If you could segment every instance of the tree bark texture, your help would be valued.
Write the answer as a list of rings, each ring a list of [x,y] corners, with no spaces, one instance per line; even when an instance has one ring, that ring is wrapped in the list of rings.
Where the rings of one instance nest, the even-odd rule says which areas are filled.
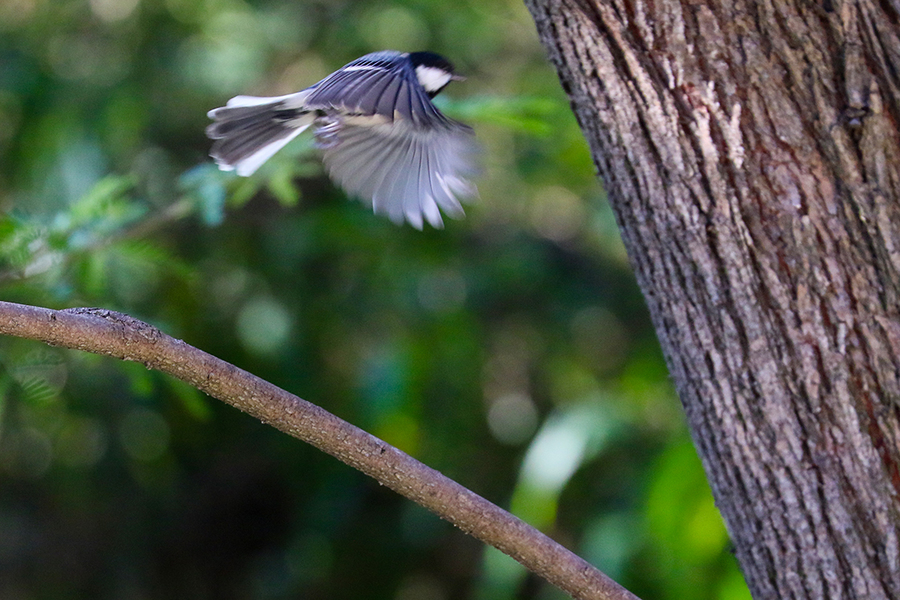
[[[900,209],[900,1],[803,0],[746,2],[670,0],[525,0],[588,141],[613,206],[715,496],[730,531],[742,569],[755,598],[900,598]]]

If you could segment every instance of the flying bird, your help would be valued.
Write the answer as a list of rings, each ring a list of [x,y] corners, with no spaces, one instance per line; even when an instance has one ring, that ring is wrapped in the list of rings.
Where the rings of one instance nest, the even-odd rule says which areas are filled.
[[[352,196],[371,203],[375,213],[385,215],[399,225],[405,221],[420,230],[426,221],[435,228],[443,227],[441,212],[456,219],[465,215],[460,201],[477,194],[471,179],[476,173],[477,147],[471,127],[447,117],[436,108],[431,100],[452,81],[462,79],[449,61],[436,53],[381,51],[360,57],[308,88],[290,95],[274,97],[235,96],[225,106],[208,111],[213,122],[205,132],[214,141],[210,153],[220,169],[248,177],[298,134],[312,126],[317,146],[322,150],[324,164],[331,178]]]

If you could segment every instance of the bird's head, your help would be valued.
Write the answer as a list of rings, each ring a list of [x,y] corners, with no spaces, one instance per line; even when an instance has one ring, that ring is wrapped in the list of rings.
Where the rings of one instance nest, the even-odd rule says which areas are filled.
[[[450,81],[464,80],[465,78],[456,74],[453,65],[445,58],[435,53],[429,52],[412,52],[409,57],[415,69],[418,81],[422,87],[431,98],[435,97]]]

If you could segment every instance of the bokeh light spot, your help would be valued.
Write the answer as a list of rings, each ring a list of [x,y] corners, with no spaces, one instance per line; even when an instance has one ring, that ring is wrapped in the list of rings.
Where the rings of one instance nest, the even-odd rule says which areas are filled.
[[[467,295],[467,287],[464,278],[458,271],[450,269],[441,269],[424,275],[418,282],[417,294],[420,304],[429,311],[437,313],[450,311],[461,308],[465,302]]]
[[[535,430],[538,422],[538,415],[536,407],[530,397],[522,393],[511,393],[500,396],[492,401],[488,410],[488,425],[491,432],[497,440],[505,444],[512,445],[520,444],[528,440]]]
[[[256,297],[247,302],[240,311],[237,318],[237,334],[243,345],[250,351],[260,354],[271,354],[276,353],[284,346],[292,327],[292,321],[286,310],[280,303],[269,297]]]
[[[123,20],[130,16],[134,11],[140,0],[90,0],[90,5],[92,10],[97,17],[106,22],[115,22]]]
[[[559,186],[549,186],[539,190],[535,196],[531,209],[531,224],[540,236],[556,242],[566,242],[576,237],[584,227],[586,219],[586,211],[581,199],[569,190]]]
[[[71,417],[63,426],[57,434],[56,441],[60,462],[75,467],[90,467],[97,463],[105,454],[107,447],[107,438],[105,430],[97,419],[82,417]]]
[[[368,12],[360,21],[359,29],[363,38],[376,50],[387,49],[393,49],[403,51],[413,51],[425,49],[429,38],[428,28],[421,18],[406,9],[399,7],[391,7],[386,9],[374,9]]]
[[[527,453],[523,467],[523,477],[531,486],[546,490],[559,490],[581,464],[587,440],[577,429],[567,427],[565,422],[559,422],[554,426],[545,426],[535,440]]]
[[[119,429],[120,442],[129,456],[134,459],[143,462],[150,462],[162,456],[168,448],[170,439],[170,429],[164,418],[155,411],[143,408],[137,408],[130,411],[121,422]]]
[[[53,460],[53,450],[50,438],[41,430],[31,427],[27,427],[7,435],[4,443],[3,462],[13,473],[27,479],[37,479],[44,475]]]
[[[438,579],[425,575],[421,574],[419,575],[413,575],[405,579],[400,585],[396,595],[396,600],[446,600],[450,595]]]

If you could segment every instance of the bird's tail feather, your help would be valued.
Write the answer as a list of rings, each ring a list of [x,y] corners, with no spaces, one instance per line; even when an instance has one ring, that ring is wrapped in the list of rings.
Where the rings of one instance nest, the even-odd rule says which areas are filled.
[[[211,110],[207,115],[214,121],[205,131],[214,142],[210,154],[220,168],[227,171],[233,170],[242,176],[249,176],[278,151],[313,123],[317,116],[303,107],[302,100],[295,95],[270,98],[262,98],[243,96],[232,98],[226,106]]]

